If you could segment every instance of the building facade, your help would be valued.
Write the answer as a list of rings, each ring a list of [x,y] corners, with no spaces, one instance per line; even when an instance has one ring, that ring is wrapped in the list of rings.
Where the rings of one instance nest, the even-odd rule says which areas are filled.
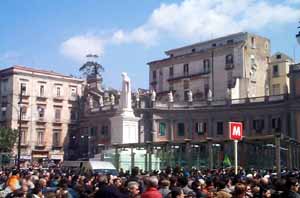
[[[174,99],[178,101],[187,101],[187,92],[192,91],[195,100],[202,100],[206,98],[210,95],[216,99],[225,99],[229,93],[232,98],[240,98],[264,96],[266,91],[266,84],[267,78],[266,73],[268,68],[268,64],[270,56],[270,41],[266,38],[256,35],[243,32],[227,36],[170,50],[165,53],[170,57],[160,60],[153,61],[149,63],[149,89],[157,91],[158,100],[167,100],[167,93],[171,90],[174,94]]]
[[[14,66],[6,69],[0,70],[0,74],[1,78],[0,83],[1,90],[0,95],[1,112],[0,119],[1,126],[14,129],[18,129],[19,125],[19,116],[21,110],[21,159],[26,160],[37,160],[46,158],[56,160],[62,160],[64,155],[64,150],[67,146],[69,142],[68,133],[77,124],[78,114],[78,105],[77,101],[82,92],[83,81],[69,76],[62,75],[57,73],[20,66]],[[22,102],[19,106],[21,88],[22,86]]]
[[[289,93],[290,89],[290,82],[288,77],[290,65],[294,63],[293,59],[292,59],[283,53],[278,52],[271,56],[269,64],[268,75],[268,81],[269,83],[267,89],[269,89],[269,95],[278,95],[286,93]]]

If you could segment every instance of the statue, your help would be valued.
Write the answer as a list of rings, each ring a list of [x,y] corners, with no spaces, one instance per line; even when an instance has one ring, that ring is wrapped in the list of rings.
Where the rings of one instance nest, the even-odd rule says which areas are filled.
[[[154,102],[156,101],[156,94],[155,90],[152,90],[151,97],[151,101]]]
[[[91,95],[88,96],[89,100],[89,107],[92,109],[94,105],[93,103],[93,99]]]
[[[188,98],[188,102],[193,102],[193,94],[191,90],[189,90],[187,94]]]
[[[231,99],[231,89],[229,88],[227,88],[226,93],[226,99]]]
[[[212,92],[210,88],[207,94],[207,99],[208,101],[212,101]]]
[[[99,106],[102,107],[104,106],[103,98],[100,94],[99,99]]]
[[[136,101],[139,102],[140,100],[139,90],[138,92],[137,90],[136,97]]]
[[[115,97],[112,93],[110,98],[111,102],[111,105],[115,105]]]
[[[122,73],[122,79],[123,77],[122,85],[121,102],[121,109],[132,109],[131,104],[132,106],[131,101],[131,93],[130,80],[128,76],[127,77],[127,73]]]
[[[171,90],[168,94],[168,102],[172,103],[173,102],[174,102],[173,94]]]

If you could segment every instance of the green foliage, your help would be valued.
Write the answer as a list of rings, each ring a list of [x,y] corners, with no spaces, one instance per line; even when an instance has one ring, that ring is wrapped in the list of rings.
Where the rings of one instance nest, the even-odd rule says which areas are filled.
[[[0,152],[9,152],[11,151],[13,147],[16,142],[18,135],[18,131],[13,129],[7,128],[0,128]]]

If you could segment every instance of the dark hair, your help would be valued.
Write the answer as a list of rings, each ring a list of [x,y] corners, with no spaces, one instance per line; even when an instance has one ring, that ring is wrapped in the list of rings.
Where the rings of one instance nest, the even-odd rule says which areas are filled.
[[[132,175],[133,176],[137,176],[139,173],[139,168],[137,167],[136,167],[132,168],[131,176]]]
[[[292,186],[295,186],[298,182],[298,180],[296,178],[292,177],[291,177],[287,179],[286,185],[289,190]]]
[[[182,189],[178,187],[173,187],[175,188],[172,188],[171,192],[169,194],[171,198],[176,198],[177,196],[182,194],[183,193]]]

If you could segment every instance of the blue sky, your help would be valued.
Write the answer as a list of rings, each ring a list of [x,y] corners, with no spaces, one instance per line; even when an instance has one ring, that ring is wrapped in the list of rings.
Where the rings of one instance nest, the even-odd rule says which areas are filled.
[[[184,45],[240,31],[248,31],[268,37],[271,41],[272,52],[282,51],[293,58],[295,49],[296,60],[299,61],[300,55],[300,46],[296,44],[295,36],[300,18],[300,0],[273,1],[249,0],[228,0],[224,1],[218,0],[167,0],[163,1],[155,0],[50,0],[46,1],[36,0],[21,1],[17,0],[1,0],[0,9],[0,69],[13,65],[20,65],[56,71],[67,75],[71,74],[79,76],[78,68],[85,62],[84,53],[95,53],[100,55],[98,61],[105,67],[104,78],[104,84],[109,87],[119,88],[121,83],[121,72],[126,71],[133,82],[133,88],[148,88],[148,67],[146,63],[158,59],[165,57],[164,51]]]

